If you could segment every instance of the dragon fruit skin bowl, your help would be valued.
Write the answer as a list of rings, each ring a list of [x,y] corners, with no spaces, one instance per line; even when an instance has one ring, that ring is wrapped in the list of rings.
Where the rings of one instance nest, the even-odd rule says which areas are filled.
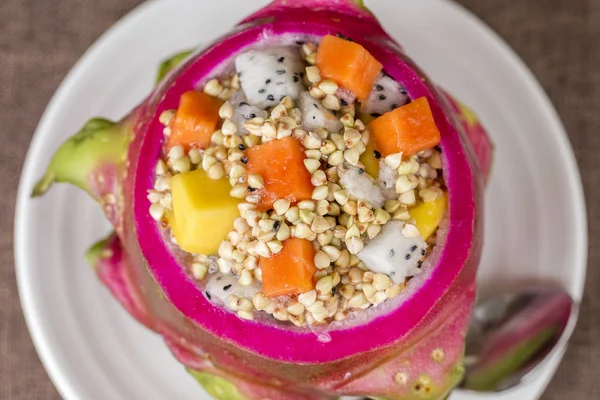
[[[475,276],[481,251],[483,186],[491,163],[492,147],[483,128],[466,107],[438,88],[416,67],[365,8],[352,0],[299,0],[292,3],[278,0],[241,22],[230,34],[203,50],[168,65],[168,74],[140,105],[118,123],[95,118],[59,149],[33,195],[42,195],[55,181],[72,183],[87,191],[101,206],[114,227],[114,234],[90,248],[87,256],[102,282],[136,319],[162,336],[175,356],[213,397],[222,399],[334,399],[346,394],[386,399],[444,399],[461,379],[464,338],[475,294]],[[153,188],[157,163],[162,155],[165,138],[160,118],[165,111],[177,108],[183,94],[204,85],[232,65],[234,58],[251,47],[294,41],[318,41],[328,35],[338,35],[360,45],[380,62],[387,76],[400,83],[411,100],[426,98],[440,136],[443,181],[447,190],[448,210],[437,231],[437,242],[423,264],[420,273],[409,280],[403,292],[375,308],[359,311],[350,319],[312,326],[297,326],[261,318],[247,320],[210,301],[192,275],[181,265],[182,255],[148,211],[151,205],[147,192]]]

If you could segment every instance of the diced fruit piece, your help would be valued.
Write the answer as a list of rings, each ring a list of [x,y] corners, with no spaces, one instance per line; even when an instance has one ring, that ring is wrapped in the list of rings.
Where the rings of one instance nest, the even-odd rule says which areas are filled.
[[[291,48],[279,48],[256,50],[251,50],[237,56],[235,60],[235,66],[239,76],[241,85],[249,103],[262,109],[276,105],[287,95],[293,100],[297,98],[302,88],[301,74],[304,70],[304,65],[298,52]]]
[[[377,117],[406,104],[409,98],[397,81],[390,77],[385,75],[382,76],[376,81],[368,98],[365,102],[361,104],[361,112],[373,117]]]
[[[369,201],[373,207],[378,208],[382,207],[384,205],[385,199],[381,188],[368,176],[358,168],[351,168],[340,176],[340,182],[345,190],[346,189],[349,195],[356,199]]]
[[[179,107],[171,124],[171,132],[166,143],[167,151],[175,145],[183,145],[187,151],[192,147],[204,149],[210,145],[212,135],[220,123],[219,110],[223,102],[217,98],[202,92],[192,90],[183,94],[180,99]]]
[[[372,121],[369,125],[372,137],[375,141],[377,147],[384,157],[391,154],[400,153],[407,156],[437,145],[440,141],[441,135],[435,123],[429,103],[426,97],[421,97],[406,105],[396,109],[381,116]]]
[[[410,209],[410,215],[412,219],[414,219],[416,225],[424,239],[427,240],[435,231],[439,225],[443,217],[447,207],[447,194],[445,193],[432,202],[422,202]]]
[[[302,118],[302,128],[307,131],[315,131],[319,128],[324,128],[331,133],[336,133],[342,129],[342,124],[329,110],[325,109],[319,100],[312,97],[309,93],[305,91],[300,94],[298,101],[298,107],[301,112]]]
[[[256,117],[267,118],[268,116],[267,111],[251,105],[243,101],[233,107],[233,114],[231,120],[236,124],[237,130],[238,135],[243,135],[248,133],[248,130],[244,127],[244,123]]]
[[[360,157],[360,161],[365,165],[365,170],[368,174],[374,178],[377,178],[379,174],[379,166],[381,155],[376,149],[375,144],[372,139],[368,144],[366,149],[364,153]],[[377,153],[379,157],[375,157]]]
[[[310,199],[314,188],[311,182],[311,175],[304,165],[305,154],[302,144],[296,139],[292,137],[286,137],[248,148],[246,155],[248,160],[247,169],[248,174],[258,174],[263,178],[264,186],[260,191],[261,201],[258,207],[262,211],[270,209],[276,200],[284,198],[289,200],[293,203],[303,200]]]
[[[341,86],[353,92],[359,100],[366,100],[368,97],[374,84],[382,69],[382,64],[373,57],[365,48],[358,44],[333,35],[326,35],[321,41],[317,52],[316,63],[323,78],[333,80]]]
[[[382,190],[384,196],[386,200],[395,200],[399,197],[396,191],[396,182],[398,178],[398,171],[387,164],[382,158],[379,164],[379,174],[377,178],[377,182],[379,186]]]
[[[404,222],[393,220],[383,226],[381,233],[367,244],[362,251],[358,252],[358,256],[372,272],[387,274],[396,283],[400,283],[404,281],[406,277],[415,275],[419,273],[420,269],[418,268],[419,260],[426,254],[427,244],[421,236],[408,238],[403,235],[402,230]]]
[[[185,251],[196,254],[216,254],[221,241],[225,239],[227,234],[232,228],[234,220],[240,215],[237,206],[240,200],[234,198],[229,195],[231,187],[227,179],[211,180],[202,169],[189,172],[175,175],[171,181],[171,186],[173,201],[173,222],[172,229],[178,244]]]
[[[316,271],[314,263],[315,250],[312,242],[304,239],[293,238],[284,241],[282,250],[269,258],[260,257],[260,265],[262,269],[263,289],[262,287],[263,294],[267,297],[272,297],[284,295],[306,293],[314,288],[313,276]]]
[[[210,301],[225,304],[227,304],[228,295],[234,294],[241,298],[252,298],[255,294],[261,290],[260,284],[254,283],[250,285],[244,285],[240,284],[238,276],[231,274],[223,274],[219,272],[217,273],[211,274],[205,287],[205,295]]]

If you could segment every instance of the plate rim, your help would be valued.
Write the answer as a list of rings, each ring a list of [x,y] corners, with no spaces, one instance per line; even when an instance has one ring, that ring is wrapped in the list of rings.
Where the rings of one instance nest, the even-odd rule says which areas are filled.
[[[580,306],[583,299],[587,274],[589,246],[589,241],[587,211],[587,205],[578,162],[566,129],[554,105],[543,87],[530,68],[514,49],[494,30],[484,21],[468,9],[453,0],[435,0],[446,3],[460,13],[473,20],[486,31],[490,39],[510,57],[504,59],[511,64],[513,72],[520,75],[528,86],[527,90],[536,95],[541,102],[541,106],[546,110],[550,119],[549,123],[553,126],[551,133],[558,141],[561,158],[567,168],[568,181],[571,188],[573,203],[578,208],[573,212],[576,217],[574,221],[575,231],[577,235],[576,241],[578,249],[573,252],[580,258],[572,264],[580,266],[581,275],[577,287],[577,293],[571,293],[577,306]],[[494,166],[492,165],[492,174]]]
[[[15,207],[13,237],[14,262],[18,293],[27,328],[37,353],[51,381],[61,396],[68,400],[79,399],[78,394],[58,365],[43,324],[38,315],[34,294],[29,283],[33,269],[32,263],[28,261],[26,242],[27,233],[26,224],[22,223],[27,217],[30,188],[36,174],[34,155],[43,150],[42,141],[52,120],[59,114],[64,100],[78,81],[80,76],[100,53],[102,48],[108,46],[131,24],[138,18],[142,18],[148,9],[168,0],[152,0],[138,5],[118,20],[99,37],[93,43],[80,57],[60,83],[47,105],[33,134],[22,168]],[[580,276],[576,283],[575,301],[579,305],[583,296],[587,272],[588,256],[588,234],[587,207],[579,167],[565,128],[554,106],[538,80],[528,66],[503,38],[475,14],[461,5],[451,0],[437,0],[449,5],[466,18],[474,22],[505,55],[504,59],[510,67],[512,73],[519,76],[522,82],[527,85],[524,90],[529,92],[540,101],[540,105],[549,119],[548,123],[552,126],[551,134],[559,145],[559,153],[566,170],[572,203],[575,207],[573,224],[576,237],[577,248],[573,253],[578,257],[573,264],[578,266],[577,272]],[[542,391],[546,388],[559,363],[546,368],[554,368],[549,377],[542,387]],[[556,350],[561,360],[567,345],[566,339],[564,346]]]

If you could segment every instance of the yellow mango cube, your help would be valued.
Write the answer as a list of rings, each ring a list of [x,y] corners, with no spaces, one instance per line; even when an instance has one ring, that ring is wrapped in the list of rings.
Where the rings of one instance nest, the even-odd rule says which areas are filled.
[[[171,185],[173,212],[171,220],[171,227],[178,244],[185,251],[196,254],[213,254],[217,253],[220,243],[225,239],[227,234],[233,227],[234,220],[240,216],[237,206],[241,200],[230,196],[231,187],[227,179],[214,180],[209,178],[202,169],[175,175],[171,180]]]
[[[368,145],[364,153],[360,157],[360,161],[364,164],[365,168],[365,172],[377,180],[379,173],[379,169],[380,157],[379,159],[375,157],[375,153],[376,149],[375,148],[374,141],[371,140]]]
[[[445,193],[432,202],[422,202],[410,209],[410,215],[412,219],[414,219],[416,227],[418,228],[424,240],[426,240],[435,232],[441,221],[447,208],[447,194]]]

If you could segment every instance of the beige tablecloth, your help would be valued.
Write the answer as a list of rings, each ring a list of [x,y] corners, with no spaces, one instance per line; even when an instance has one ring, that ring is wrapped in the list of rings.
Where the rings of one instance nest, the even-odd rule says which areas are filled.
[[[10,400],[60,399],[38,359],[25,326],[16,290],[12,246],[14,203],[21,166],[36,125],[48,101],[64,76],[84,51],[105,30],[141,1],[133,0],[0,0],[0,180],[2,187],[0,196],[0,398]],[[544,400],[561,400],[600,399],[600,214],[597,206],[600,198],[600,0],[459,0],[498,32],[522,56],[549,94],[566,126],[580,166],[589,208],[590,246],[589,278],[580,321],[565,358],[555,378],[545,394]]]

